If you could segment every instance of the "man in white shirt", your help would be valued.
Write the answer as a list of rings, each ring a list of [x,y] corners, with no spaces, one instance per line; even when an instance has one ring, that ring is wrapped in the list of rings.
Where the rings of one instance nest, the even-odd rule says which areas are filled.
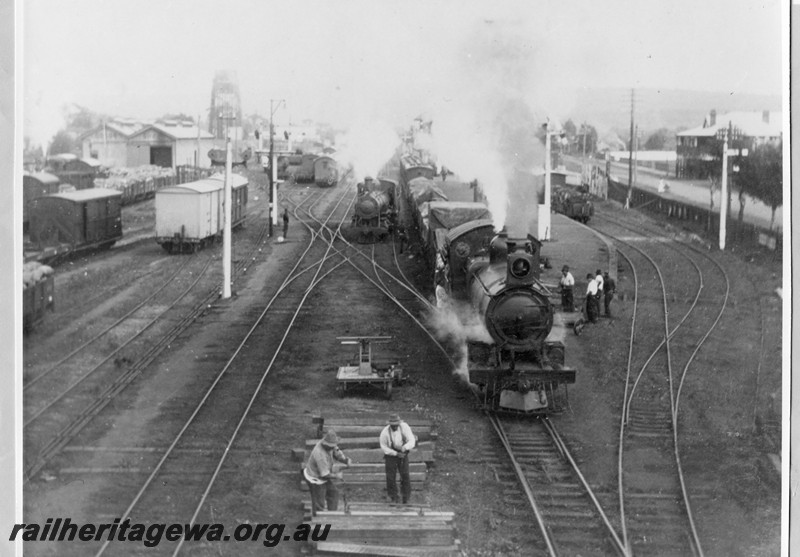
[[[567,265],[562,266],[562,276],[559,283],[560,284],[562,300],[562,310],[566,312],[570,312],[574,311],[574,306],[573,289],[575,284],[573,275],[571,274]]]
[[[389,424],[382,431],[380,435],[380,446],[384,453],[387,491],[388,497],[395,503],[399,503],[396,476],[399,471],[401,479],[401,485],[402,503],[405,504],[409,502],[411,490],[408,453],[417,443],[409,425],[401,420],[398,414],[392,414],[389,419]]]
[[[594,279],[596,283],[597,287],[597,296],[596,294],[598,305],[597,304],[598,318],[600,314],[600,302],[602,298],[604,291],[604,278],[601,270],[597,268]]]
[[[586,293],[586,311],[588,320],[592,323],[596,323],[599,315],[599,305],[597,297],[597,283],[592,274],[588,273],[586,276],[587,281],[588,281]]]

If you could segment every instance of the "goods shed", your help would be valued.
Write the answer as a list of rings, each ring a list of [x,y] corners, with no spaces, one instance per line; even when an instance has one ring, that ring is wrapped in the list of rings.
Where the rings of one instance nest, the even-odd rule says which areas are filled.
[[[211,161],[208,155],[209,151],[214,148],[214,137],[211,133],[201,130],[196,126],[183,123],[169,123],[151,124],[129,137],[127,147],[127,166],[153,165],[172,168],[181,165],[207,167],[211,166]]]
[[[83,157],[98,159],[108,166],[115,167],[127,167],[127,149],[129,138],[134,134],[144,128],[145,124],[134,121],[129,122],[113,120],[100,125],[80,136]]]

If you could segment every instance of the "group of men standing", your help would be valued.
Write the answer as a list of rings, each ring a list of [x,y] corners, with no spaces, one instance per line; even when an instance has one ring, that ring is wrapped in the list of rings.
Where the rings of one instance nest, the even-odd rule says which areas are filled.
[[[337,510],[339,495],[337,482],[341,477],[341,472],[334,472],[334,461],[339,461],[349,467],[353,461],[338,448],[339,439],[335,431],[329,430],[313,449],[303,471],[303,475],[311,494],[313,516],[319,511],[330,510]],[[399,414],[391,414],[388,424],[381,432],[379,438],[380,447],[384,455],[387,494],[391,502],[408,504],[411,496],[411,487],[409,463],[409,452],[416,447],[416,439],[409,425],[400,419]],[[398,493],[397,477],[398,473],[400,477],[400,490]]]
[[[604,299],[605,317],[612,318],[610,305],[616,291],[615,281],[610,277],[608,271],[604,273],[598,268],[593,276],[592,272],[587,274],[586,306],[587,319],[592,323],[596,323],[600,316],[600,300]],[[575,311],[573,291],[576,282],[567,265],[563,265],[562,270],[562,276],[560,280],[560,284],[562,299],[562,310],[566,312]]]

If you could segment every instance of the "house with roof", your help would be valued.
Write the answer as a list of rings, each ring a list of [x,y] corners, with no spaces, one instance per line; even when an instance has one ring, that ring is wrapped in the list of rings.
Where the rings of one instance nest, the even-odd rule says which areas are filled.
[[[146,124],[140,121],[124,119],[116,119],[104,123],[89,131],[84,133],[79,137],[82,147],[82,157],[97,159],[105,166],[111,167],[118,166],[127,166],[127,158],[128,140],[135,133],[144,128]]]
[[[207,153],[215,147],[214,135],[189,122],[164,121],[159,123],[150,124],[129,137],[127,144],[127,156],[126,165],[131,167],[150,164],[165,167],[175,167],[181,165],[187,165],[205,167],[211,167],[211,161]]]
[[[717,173],[718,158],[722,144],[717,133],[724,129],[735,130],[739,139],[729,140],[729,148],[742,149],[753,149],[766,144],[779,144],[782,136],[782,114],[778,111],[734,111],[719,115],[713,109],[705,119],[702,126],[677,133],[676,162],[676,178],[705,179]]]

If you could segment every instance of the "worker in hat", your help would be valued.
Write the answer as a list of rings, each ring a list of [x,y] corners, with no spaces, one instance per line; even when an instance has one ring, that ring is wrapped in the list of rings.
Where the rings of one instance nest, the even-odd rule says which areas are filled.
[[[387,491],[387,495],[392,502],[399,503],[396,474],[400,472],[402,504],[408,503],[411,495],[411,489],[408,454],[416,446],[416,439],[409,425],[400,419],[399,414],[392,414],[389,419],[388,424],[382,431],[380,435],[380,446],[384,453]]]
[[[325,435],[315,446],[310,455],[307,463],[303,471],[304,478],[309,487],[312,500],[312,516],[321,511],[328,510],[333,511],[338,509],[338,490],[333,480],[342,474],[334,472],[334,460],[344,463],[349,467],[352,462],[350,458],[346,457],[338,447],[339,440],[335,431],[329,430]]]
[[[575,282],[573,275],[570,273],[568,265],[564,265],[562,268],[562,276],[559,283],[561,292],[562,302],[562,310],[566,312],[570,312],[574,311],[574,305],[573,290]]]

